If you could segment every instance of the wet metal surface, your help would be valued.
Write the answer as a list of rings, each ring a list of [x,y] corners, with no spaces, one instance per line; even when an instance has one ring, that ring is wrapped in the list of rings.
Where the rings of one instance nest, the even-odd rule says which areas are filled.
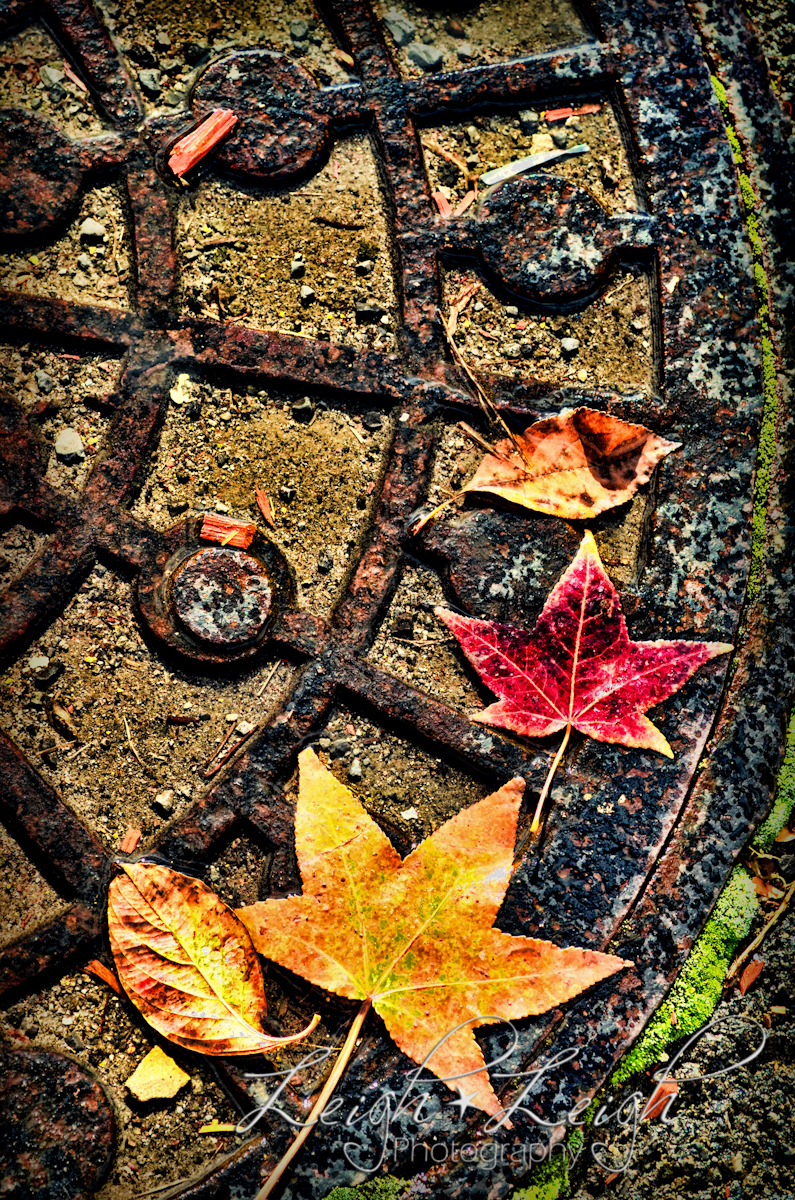
[[[172,600],[177,616],[186,628],[200,640],[219,647],[252,641],[263,629],[271,608],[272,590],[264,571],[256,560],[241,551],[225,549],[205,549],[192,556],[175,572]]]
[[[61,1200],[76,1200],[89,1195],[101,1184],[112,1162],[115,1136],[113,1115],[108,1099],[99,1083],[76,1062],[53,1052],[19,1050],[0,1053],[0,1101],[3,1113],[3,1134],[0,1140],[0,1195],[17,1197],[57,1197]]]
[[[365,658],[410,555],[443,571],[450,599],[472,614],[531,624],[579,540],[569,527],[500,511],[467,508],[411,538],[406,525],[427,494],[440,427],[479,410],[465,374],[450,361],[441,320],[440,266],[449,257],[474,259],[503,301],[572,308],[605,289],[622,255],[647,264],[653,285],[660,394],[635,397],[539,383],[532,374],[490,381],[507,417],[519,410],[533,418],[588,403],[684,444],[655,480],[650,542],[641,548],[634,589],[623,598],[633,639],[685,637],[733,641],[744,624],[730,683],[724,662],[713,663],[653,714],[675,749],[673,761],[587,741],[558,785],[542,860],[528,856],[513,880],[499,923],[505,930],[600,948],[621,932],[616,950],[636,966],[568,1006],[560,1038],[581,1048],[576,1069],[545,1084],[533,1102],[548,1121],[599,1086],[665,994],[750,832],[769,804],[795,672],[792,627],[778,619],[791,584],[792,532],[782,514],[759,600],[743,613],[750,558],[751,497],[762,397],[756,298],[734,165],[697,33],[683,5],[610,0],[599,3],[600,40],[523,60],[451,72],[420,81],[402,80],[368,5],[329,0],[320,7],[355,60],[360,82],[321,89],[300,66],[267,50],[236,52],[205,68],[184,111],[149,119],[139,136],[140,101],[92,7],[81,0],[51,0],[42,7],[89,80],[110,128],[106,139],[74,144],[36,117],[0,114],[25,169],[15,180],[9,157],[0,162],[5,248],[66,221],[84,175],[100,165],[124,180],[135,247],[135,312],[0,293],[0,325],[6,338],[57,343],[80,355],[110,346],[126,356],[105,454],[97,456],[82,494],[60,493],[43,479],[35,427],[11,397],[0,405],[2,504],[51,530],[48,541],[0,599],[0,653],[11,659],[52,622],[100,555],[137,575],[138,616],[163,656],[202,671],[271,649],[304,663],[282,708],[192,810],[165,833],[157,849],[170,860],[212,862],[222,838],[248,823],[273,847],[272,887],[279,895],[296,887],[291,808],[283,787],[298,750],[321,731],[337,695],[495,786],[517,772],[537,791],[549,764],[547,749],[505,738],[391,676]],[[220,105],[240,110],[241,125],[203,170],[239,175],[250,186],[285,186],[312,173],[341,129],[371,122],[390,204],[402,319],[398,354],[361,351],[274,331],[179,317],[170,180],[162,169],[162,149],[206,110]],[[370,531],[353,552],[345,588],[329,621],[297,609],[290,566],[263,534],[246,553],[201,545],[195,520],[161,534],[128,514],[142,464],[155,445],[173,378],[185,368],[261,387],[276,384],[395,410],[395,431]],[[617,105],[629,127],[644,212],[608,217],[591,196],[555,175],[534,174],[499,186],[459,220],[444,221],[430,198],[416,123],[590,99]],[[9,740],[2,736],[3,810],[63,881],[72,912],[8,949],[0,959],[0,983],[15,994],[76,956],[92,957],[99,943],[109,858]],[[304,1147],[291,1194],[315,1200],[353,1177],[341,1150],[349,1135],[330,1127]],[[341,1088],[349,1100],[376,1083],[400,1093],[408,1064],[373,1022]],[[517,1181],[508,1168],[487,1175],[460,1163],[437,1168],[446,1195],[503,1196]],[[236,1187],[255,1192],[265,1149],[256,1137],[227,1169],[189,1194],[211,1198]],[[425,1137],[449,1138],[460,1131],[440,1086],[432,1087]],[[558,1014],[520,1024],[516,1065],[526,1069]],[[764,107],[750,62],[740,82],[770,122],[784,119]],[[536,1140],[533,1124],[522,1118],[508,1140]],[[4,3],[0,23],[24,18],[30,8]],[[274,1131],[269,1152],[278,1153],[290,1135],[282,1126]],[[489,1055],[504,1036],[496,1029],[482,1038]]]

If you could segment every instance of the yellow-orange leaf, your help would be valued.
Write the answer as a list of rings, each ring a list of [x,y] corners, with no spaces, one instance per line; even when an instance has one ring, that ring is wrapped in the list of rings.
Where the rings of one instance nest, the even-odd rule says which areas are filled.
[[[155,863],[122,864],[124,873],[113,880],[109,893],[108,917],[111,946],[120,982],[136,1007],[157,1031],[176,1044],[205,1054],[236,1055],[266,1052],[305,1036],[317,1025],[318,1017],[301,1033],[281,1039],[264,1033],[259,1022],[266,1007],[261,969],[248,934],[232,910],[202,882]]]
[[[535,423],[515,438],[519,449],[506,439],[495,445],[499,455],[487,454],[463,490],[490,494],[524,507],[569,519],[588,519],[629,500],[640,485],[648,481],[656,464],[680,445],[657,436],[642,425],[628,423],[597,410],[580,408]]]
[[[416,1062],[422,1062],[447,1035],[451,1034],[426,1065],[441,1078],[473,1072],[459,1084],[465,1093],[474,1093],[474,1105],[493,1115],[501,1111],[472,1028],[496,1019],[517,1019],[549,1010],[628,964],[619,958],[589,950],[561,948],[534,938],[509,936],[492,928],[510,880],[518,814],[525,782],[518,778],[446,822],[403,861],[351,791],[337,781],[308,748],[299,755],[300,778],[295,830],[296,850],[303,883],[303,895],[260,902],[237,911],[260,952],[317,985],[351,999],[370,1000],[399,1047]]]

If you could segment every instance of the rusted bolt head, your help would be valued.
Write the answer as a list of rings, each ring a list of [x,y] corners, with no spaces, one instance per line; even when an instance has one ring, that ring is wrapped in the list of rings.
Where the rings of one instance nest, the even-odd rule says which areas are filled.
[[[187,559],[175,575],[172,595],[174,610],[185,629],[195,637],[216,647],[236,647],[256,639],[264,628],[271,610],[273,591],[270,580],[262,564],[255,558],[240,550],[228,548],[207,548],[199,551]]]

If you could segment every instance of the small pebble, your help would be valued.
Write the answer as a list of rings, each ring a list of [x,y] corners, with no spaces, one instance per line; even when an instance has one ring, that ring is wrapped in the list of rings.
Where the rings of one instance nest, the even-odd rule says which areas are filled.
[[[553,130],[551,135],[553,143],[556,148],[566,148],[568,144],[568,135],[565,128],[558,128]]]
[[[538,130],[540,123],[540,117],[538,111],[527,109],[519,112],[518,118],[522,131],[528,134],[533,134]]]
[[[560,345],[562,353],[567,357],[570,357],[576,354],[580,348],[580,342],[577,338],[571,337],[565,337],[561,339]]]
[[[39,369],[35,373],[35,379],[39,391],[44,394],[49,394],[55,386],[54,381],[50,375],[44,370]]]
[[[357,263],[355,267],[355,271],[357,276],[365,277],[372,273],[374,266],[374,262],[371,260],[364,260]]]
[[[442,65],[444,58],[443,52],[436,47],[422,43],[413,43],[408,50],[408,56],[411,61],[425,71],[434,71]]]
[[[171,48],[171,40],[167,31],[161,29],[156,32],[154,42],[155,40],[155,45],[158,50],[167,50]]]
[[[303,304],[307,304],[312,303],[315,299],[315,291],[309,285],[303,285],[300,290],[300,299]]]
[[[141,67],[157,68],[157,59],[150,48],[140,42],[135,42],[131,46],[128,52],[129,57]]]
[[[81,224],[79,228],[80,237],[82,241],[91,242],[101,242],[104,238],[106,234],[106,229],[102,224],[91,217],[87,217]]]
[[[344,739],[336,739],[331,744],[329,748],[329,754],[331,758],[336,758],[341,757],[348,753],[351,748],[349,742]]]
[[[301,422],[309,422],[314,415],[315,410],[314,405],[308,397],[304,397],[291,405],[291,413],[294,420]]]
[[[225,715],[225,721],[230,724],[235,724],[241,719],[239,713],[234,712],[230,712]]]
[[[444,27],[445,31],[451,36],[460,39],[465,37],[465,31],[464,27],[459,19],[455,17],[451,17],[447,21]]]
[[[471,60],[475,57],[476,53],[471,44],[467,41],[462,41],[456,51],[458,59],[465,62]]]
[[[511,305],[507,305],[504,309],[505,315],[511,318],[516,318],[519,314],[519,310],[517,306]]]
[[[48,66],[43,66],[39,68],[39,74],[42,84],[46,87],[52,87],[59,84],[63,80],[65,76],[62,70]]]
[[[386,315],[383,306],[371,298],[366,301],[357,301],[355,304],[355,313],[357,324],[377,323],[382,316]]]
[[[317,567],[318,572],[322,574],[327,574],[333,569],[334,561],[329,551],[325,548],[321,550],[318,558]]]
[[[90,270],[92,264],[91,259],[87,253],[83,253],[78,256],[77,263],[82,270]]]
[[[55,442],[55,451],[57,458],[68,465],[72,465],[83,462],[85,458],[85,449],[82,439],[76,429],[66,428],[60,431]]]
[[[291,278],[296,279],[301,278],[305,275],[306,265],[303,259],[294,258],[291,262],[290,267]]]
[[[303,19],[296,19],[290,22],[290,36],[293,41],[304,41],[308,38],[309,32],[309,25],[307,21]]]
[[[242,736],[249,734],[255,729],[255,725],[248,721],[244,720],[239,722],[236,728],[236,733]]]
[[[138,71],[138,80],[144,93],[150,98],[155,98],[160,95],[161,87],[161,72],[153,68],[146,68]]]
[[[382,428],[383,418],[381,413],[375,410],[371,410],[364,413],[362,417],[362,425],[369,431],[374,432]]]
[[[404,46],[412,42],[417,28],[408,17],[394,9],[390,9],[385,15],[384,23],[398,46]]]
[[[167,789],[162,792],[157,794],[152,802],[152,806],[157,809],[166,816],[170,815],[174,807],[174,789]]]
[[[49,665],[50,661],[49,657],[41,655],[34,655],[29,658],[28,665],[32,671],[37,672],[47,669]]]
[[[533,155],[553,150],[555,149],[555,144],[551,135],[546,133],[535,133],[532,137],[530,148],[530,154]]]
[[[358,758],[355,758],[348,769],[347,775],[350,780],[355,781],[360,780],[362,776],[362,767]]]
[[[506,357],[512,359],[520,357],[521,353],[521,349],[519,343],[509,343],[504,348],[504,353]]]

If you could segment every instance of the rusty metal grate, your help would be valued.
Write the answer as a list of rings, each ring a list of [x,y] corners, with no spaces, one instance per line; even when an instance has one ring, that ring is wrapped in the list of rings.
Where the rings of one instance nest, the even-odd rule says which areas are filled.
[[[0,512],[30,518],[48,533],[45,542],[2,597],[1,652],[11,660],[56,616],[99,557],[135,574],[137,616],[162,658],[202,672],[281,656],[301,664],[282,709],[184,818],[154,846],[170,861],[211,863],[231,829],[253,829],[278,856],[280,887],[295,886],[290,809],[282,790],[298,749],[321,730],[335,702],[348,704],[438,757],[491,781],[520,772],[536,787],[546,766],[539,751],[477,727],[462,713],[381,669],[369,652],[407,565],[420,561],[440,572],[452,598],[470,612],[491,612],[481,581],[498,581],[504,562],[514,565],[516,586],[500,614],[526,623],[578,541],[575,530],[481,509],[448,516],[412,542],[406,524],[429,493],[440,438],[454,420],[479,413],[466,376],[450,360],[441,325],[443,267],[475,270],[495,294],[538,314],[582,309],[604,294],[620,263],[646,271],[653,303],[653,384],[643,393],[540,382],[531,370],[493,371],[488,382],[509,420],[588,403],[682,441],[687,449],[667,464],[647,505],[652,537],[625,586],[635,636],[736,637],[749,569],[751,483],[762,402],[755,298],[733,162],[698,38],[683,7],[599,3],[589,17],[593,35],[571,48],[417,79],[401,76],[377,18],[367,4],[325,0],[321,15],[355,62],[360,81],[323,87],[297,63],[267,50],[236,51],[205,69],[192,94],[193,116],[224,105],[242,119],[210,169],[254,189],[292,188],[316,173],[345,132],[367,128],[377,151],[389,208],[400,315],[397,352],[389,353],[186,315],[179,309],[174,192],[164,173],[164,151],[191,118],[185,111],[146,118],[126,68],[89,0],[10,1],[1,8],[7,26],[43,15],[89,84],[108,132],[73,142],[46,119],[26,111],[0,111],[3,247],[23,246],[64,226],[88,178],[113,174],[124,182],[133,241],[135,305],[129,310],[2,293],[0,323],[7,338],[123,357],[123,375],[112,401],[107,448],[76,495],[49,485],[33,422],[4,395]],[[577,1069],[540,1087],[535,1109],[549,1118],[598,1085],[659,1003],[745,840],[768,802],[791,672],[773,590],[751,615],[732,687],[717,663],[664,707],[680,742],[671,765],[590,744],[570,769],[566,800],[552,814],[542,861],[530,857],[514,878],[501,927],[600,948],[613,939],[637,968],[548,1019],[524,1022],[517,1062],[530,1063],[543,1037],[581,1047]],[[170,387],[184,370],[234,383],[294,389],[394,415],[394,429],[372,519],[354,555],[344,592],[329,617],[298,606],[288,557],[263,530],[248,551],[206,547],[192,518],[163,533],[130,514],[146,456],[156,447]],[[531,173],[450,221],[436,215],[420,141],[421,129],[562,100],[603,102],[624,126],[640,210],[608,214],[587,190],[554,173]],[[110,856],[5,735],[0,735],[6,818],[72,897],[68,912],[5,950],[1,962],[3,989],[13,996],[100,950]],[[303,1155],[299,1194],[318,1196],[346,1178],[340,1137],[330,1128]],[[352,1097],[375,1078],[399,1092],[406,1061],[372,1033],[349,1074]],[[192,1196],[256,1180],[265,1145],[257,1138]],[[450,1189],[473,1184],[461,1163],[444,1168]],[[433,1130],[443,1137],[450,1118],[436,1103]],[[275,1129],[267,1151],[278,1153],[286,1133]],[[535,1138],[529,1121],[511,1136]]]

